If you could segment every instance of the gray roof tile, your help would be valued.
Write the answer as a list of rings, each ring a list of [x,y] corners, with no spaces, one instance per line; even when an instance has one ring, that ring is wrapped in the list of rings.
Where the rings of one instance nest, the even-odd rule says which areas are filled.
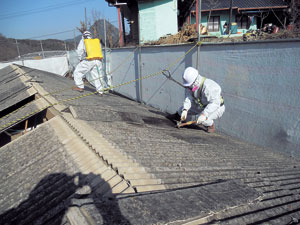
[[[233,7],[242,8],[261,8],[276,7],[280,6],[281,7],[286,7],[287,5],[287,3],[282,0],[234,0],[233,3]],[[201,3],[202,10],[217,9],[228,9],[230,6],[231,0],[213,1],[206,0],[202,0],[202,5]]]

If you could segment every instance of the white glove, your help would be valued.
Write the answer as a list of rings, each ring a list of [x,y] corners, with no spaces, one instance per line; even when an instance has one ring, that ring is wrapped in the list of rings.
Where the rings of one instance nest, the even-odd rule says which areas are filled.
[[[204,114],[201,114],[198,118],[197,120],[197,124],[201,124],[208,119],[207,118]]]
[[[187,116],[187,110],[183,110],[181,114],[181,121],[182,121],[186,120]]]

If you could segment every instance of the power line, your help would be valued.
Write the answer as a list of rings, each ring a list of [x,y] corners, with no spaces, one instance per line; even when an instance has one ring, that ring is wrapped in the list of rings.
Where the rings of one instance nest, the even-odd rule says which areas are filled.
[[[44,37],[51,36],[59,34],[67,33],[76,31],[76,29],[72,29],[74,30],[69,30],[55,33],[40,35],[42,36],[38,36],[26,38],[27,39],[34,39]]]
[[[71,29],[73,30],[68,30],[54,33],[48,34],[44,34],[39,36],[24,38],[20,39],[12,38],[6,38],[8,39],[21,40],[32,39],[36,39],[38,38],[51,36],[60,34],[72,32],[76,31],[76,29]],[[6,41],[0,41],[0,43],[6,43]],[[79,32],[78,30],[77,32]],[[71,37],[70,39],[72,39]]]
[[[53,10],[70,6],[84,3],[92,1],[96,1],[94,0],[77,0],[75,1],[74,1],[66,3],[62,3],[48,6],[34,9],[28,10],[12,13],[4,14],[0,15],[0,20],[6,20],[4,19],[14,18],[27,15],[36,13],[45,12]]]
[[[5,38],[10,39],[20,40],[31,39],[35,39],[43,37],[51,36],[65,33],[73,32],[75,31],[77,33],[81,32],[76,28],[75,29],[67,30],[54,33],[47,34],[43,34],[39,36],[36,36],[24,38],[8,38],[4,36]],[[112,22],[117,22],[117,20],[115,21],[109,21],[107,22],[114,23]],[[0,39],[0,43],[2,42],[2,43],[6,41],[2,41]],[[70,38],[71,39],[74,37]]]

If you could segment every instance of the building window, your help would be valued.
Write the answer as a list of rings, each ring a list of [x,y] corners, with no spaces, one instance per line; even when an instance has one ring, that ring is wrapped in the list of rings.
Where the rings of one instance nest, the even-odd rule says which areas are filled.
[[[249,27],[249,23],[248,16],[244,15],[240,16],[237,16],[236,19],[238,27],[238,29],[248,29]]]
[[[220,29],[220,17],[218,16],[212,16],[209,18],[208,27],[208,31],[211,32],[218,32]]]

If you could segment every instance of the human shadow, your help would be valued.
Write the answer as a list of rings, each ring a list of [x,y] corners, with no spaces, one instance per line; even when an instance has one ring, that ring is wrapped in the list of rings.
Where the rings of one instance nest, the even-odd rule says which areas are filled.
[[[65,224],[70,216],[72,217],[71,208],[75,209],[80,212],[84,211],[88,213],[90,218],[95,218],[102,224],[123,224],[130,225],[130,223],[122,214],[119,207],[118,202],[112,193],[109,185],[98,175],[91,173],[87,174],[77,173],[73,175],[68,175],[64,173],[54,173],[44,177],[34,188],[30,193],[27,199],[22,202],[16,207],[8,210],[0,215],[0,224],[3,225],[40,224],[52,224],[56,225]],[[85,217],[82,218],[86,218],[86,213],[82,213]],[[73,215],[75,219],[78,214]],[[69,211],[68,215],[65,214]]]

